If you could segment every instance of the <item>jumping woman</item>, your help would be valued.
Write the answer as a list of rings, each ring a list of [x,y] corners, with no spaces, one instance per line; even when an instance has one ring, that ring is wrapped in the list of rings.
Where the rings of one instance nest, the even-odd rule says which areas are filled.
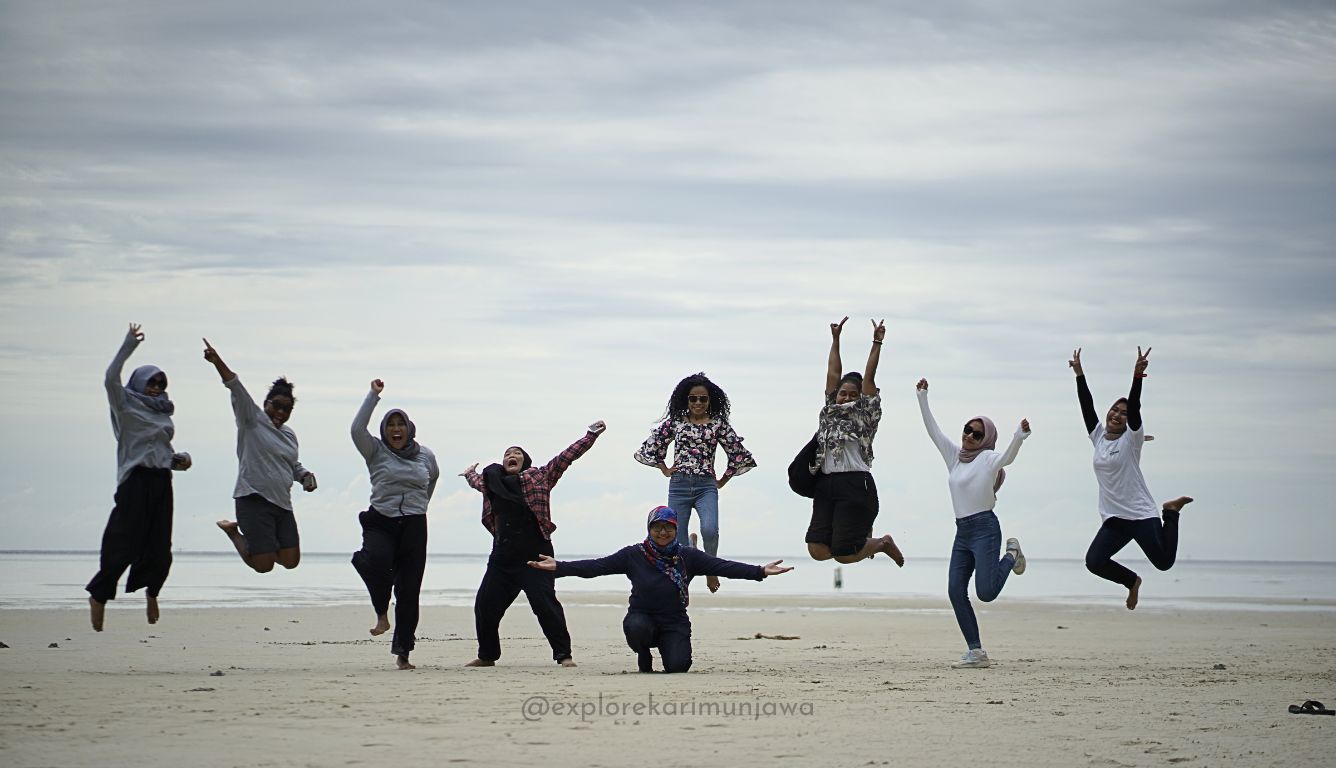
[[[631,582],[629,610],[622,624],[628,645],[637,654],[638,670],[645,673],[653,672],[651,648],[659,647],[664,673],[688,672],[692,663],[691,624],[687,612],[689,602],[688,585],[693,576],[702,575],[760,581],[767,577],[791,571],[792,567],[781,567],[782,559],[760,566],[720,559],[680,543],[676,512],[661,505],[651,510],[647,523],[648,535],[644,541],[599,559],[557,562],[546,553],[527,565],[556,575],[586,578],[623,573]]]
[[[1080,347],[1075,350],[1069,364],[1076,376],[1077,393],[1086,429],[1094,448],[1093,466],[1099,488],[1099,509],[1103,521],[1086,555],[1086,568],[1097,576],[1124,586],[1128,591],[1126,606],[1130,611],[1137,606],[1142,580],[1136,573],[1112,560],[1113,556],[1134,539],[1155,568],[1163,571],[1173,567],[1176,557],[1180,511],[1193,498],[1182,496],[1157,506],[1148,488],[1140,467],[1141,450],[1148,437],[1144,433],[1140,398],[1151,347],[1143,353],[1139,346],[1131,387],[1127,397],[1116,400],[1107,412],[1104,424],[1100,424],[1082,368]]]
[[[922,417],[929,436],[941,454],[948,468],[948,483],[954,511],[956,528],[949,569],[948,593],[958,624],[967,643],[967,651],[954,668],[981,668],[991,666],[987,653],[982,647],[977,620],[968,596],[968,581],[974,575],[976,594],[981,601],[990,602],[999,595],[1010,573],[1022,574],[1027,566],[1017,538],[1007,538],[1005,551],[999,561],[998,554],[1002,542],[1000,524],[994,512],[997,491],[1005,480],[1005,467],[1013,462],[1030,431],[1028,420],[1022,420],[1004,453],[995,451],[998,434],[995,424],[988,417],[980,416],[969,420],[964,427],[960,445],[955,444],[940,429],[928,406],[928,381],[921,378],[917,385],[917,395]]]
[[[260,574],[272,571],[276,563],[288,569],[296,568],[300,560],[299,536],[291,499],[291,485],[297,481],[308,493],[317,489],[316,476],[299,463],[297,436],[286,424],[295,405],[293,385],[284,378],[277,379],[270,388],[261,409],[215,349],[204,339],[204,359],[213,365],[230,393],[237,429],[238,475],[234,491],[236,521],[222,520],[216,524],[229,538],[244,563]]]
[[[119,578],[128,567],[127,593],[146,586],[148,623],[155,624],[160,616],[157,599],[172,565],[171,542],[173,518],[172,470],[185,471],[192,465],[189,454],[172,452],[174,403],[166,395],[167,375],[154,365],[136,367],[125,385],[120,381],[124,364],[145,337],[138,324],[131,324],[122,344],[107,370],[104,381],[117,448],[117,487],[111,512],[101,542],[100,569],[87,586],[93,630],[102,632],[106,602],[114,599]]]
[[[872,445],[882,412],[880,394],[874,380],[885,333],[884,322],[873,321],[872,345],[863,374],[853,372],[841,375],[840,336],[846,317],[838,323],[830,323],[832,341],[828,358],[824,407],[820,410],[814,462],[807,469],[816,479],[811,522],[805,538],[810,556],[819,561],[833,559],[843,564],[870,558],[882,551],[903,568],[904,559],[890,534],[873,538],[870,533],[879,508],[876,486],[870,471],[873,455]]]
[[[726,393],[701,372],[682,379],[671,394],[663,418],[633,457],[639,462],[657,469],[669,479],[668,505],[679,515],[678,542],[684,546],[688,546],[688,531],[692,508],[698,512],[705,550],[711,555],[717,555],[719,539],[718,493],[730,479],[755,467],[756,462],[730,424],[730,402]],[[714,461],[718,446],[724,447],[728,462],[725,470],[716,481]],[[670,467],[664,463],[669,442],[674,443],[674,464]],[[720,587],[718,577],[707,576],[707,586],[712,593]]]
[[[493,544],[486,570],[475,599],[475,621],[479,649],[477,658],[465,666],[492,667],[501,654],[499,626],[504,614],[522,590],[552,650],[553,660],[565,667],[576,666],[571,654],[570,638],[562,606],[556,596],[554,576],[529,569],[526,563],[544,555],[551,557],[554,553],[551,535],[557,526],[551,521],[550,502],[551,490],[571,464],[588,450],[606,427],[601,420],[589,426],[586,434],[542,467],[533,467],[531,457],[520,446],[512,446],[504,452],[501,463],[488,465],[479,475],[476,462],[461,474],[472,487],[483,494],[482,524],[493,536]]]
[[[351,425],[352,441],[365,461],[370,475],[371,493],[370,507],[358,515],[363,531],[362,548],[352,556],[352,563],[366,585],[378,620],[369,633],[376,637],[390,629],[388,610],[392,590],[395,601],[395,621],[391,649],[400,670],[414,669],[408,658],[415,645],[415,633],[419,619],[419,595],[425,568],[428,530],[426,512],[440,473],[434,453],[416,441],[416,427],[403,410],[391,409],[381,419],[378,439],[368,431],[369,422],[385,386],[383,381],[375,378]]]

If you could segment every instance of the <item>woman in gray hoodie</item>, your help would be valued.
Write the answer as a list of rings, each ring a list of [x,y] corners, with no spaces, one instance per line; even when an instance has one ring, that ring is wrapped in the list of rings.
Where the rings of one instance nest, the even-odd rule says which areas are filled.
[[[388,612],[392,590],[396,601],[395,630],[390,648],[399,669],[414,669],[408,658],[415,645],[415,633],[419,619],[419,594],[425,568],[427,539],[427,508],[440,474],[433,451],[417,443],[415,426],[404,411],[392,408],[381,420],[378,439],[369,432],[369,422],[385,386],[383,381],[375,378],[351,425],[351,439],[368,466],[371,485],[370,507],[358,515],[363,531],[363,547],[352,556],[352,563],[367,587],[378,622],[369,632],[375,637],[391,629]]]
[[[114,598],[120,576],[129,568],[126,592],[132,592],[146,586],[148,623],[157,623],[159,611],[156,599],[166,579],[172,562],[171,541],[173,517],[172,470],[185,471],[192,465],[189,454],[172,452],[174,403],[166,395],[167,377],[163,370],[149,364],[135,369],[127,383],[120,382],[123,366],[144,337],[138,324],[130,324],[122,345],[107,370],[104,381],[117,448],[117,485],[115,503],[102,537],[99,571],[88,584],[92,628],[102,632],[106,602]]]

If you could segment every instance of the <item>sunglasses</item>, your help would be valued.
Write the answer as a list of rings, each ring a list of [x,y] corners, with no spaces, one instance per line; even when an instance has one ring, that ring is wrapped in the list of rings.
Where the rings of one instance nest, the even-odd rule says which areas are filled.
[[[146,386],[152,386],[161,389],[165,389],[167,385],[167,380],[163,377],[156,376],[151,378],[146,382]]]
[[[709,395],[701,396],[689,395],[687,399],[689,403],[709,403]]]
[[[981,440],[985,437],[985,432],[971,429],[968,423],[963,427],[963,436],[971,436],[977,440]]]

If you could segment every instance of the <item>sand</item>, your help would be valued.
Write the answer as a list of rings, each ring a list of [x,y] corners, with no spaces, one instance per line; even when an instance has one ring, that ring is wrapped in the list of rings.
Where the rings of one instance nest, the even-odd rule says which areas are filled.
[[[625,593],[564,595],[579,668],[558,668],[522,598],[502,623],[504,656],[495,669],[464,669],[475,652],[471,611],[464,608],[424,608],[414,671],[395,671],[387,638],[368,639],[372,611],[362,607],[173,610],[165,593],[162,622],[149,627],[137,595],[112,603],[103,634],[90,631],[84,610],[0,611],[0,713],[0,764],[7,766],[218,766],[495,765],[616,766],[643,764],[704,765],[1199,766],[1234,765],[1336,765],[1336,717],[1291,716],[1286,705],[1316,698],[1336,707],[1336,611],[1183,610],[1061,605],[1000,600],[979,613],[994,667],[984,670],[953,670],[948,665],[965,649],[945,600],[697,596],[693,602],[695,665],[688,675],[638,674],[619,633]]]

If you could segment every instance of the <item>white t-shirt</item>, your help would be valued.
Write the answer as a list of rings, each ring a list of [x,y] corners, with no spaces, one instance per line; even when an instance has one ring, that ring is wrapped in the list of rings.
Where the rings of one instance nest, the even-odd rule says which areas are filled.
[[[1094,447],[1093,466],[1099,488],[1099,510],[1103,520],[1115,517],[1132,520],[1159,518],[1160,511],[1149,490],[1139,465],[1145,435],[1143,422],[1142,430],[1127,429],[1115,440],[1105,439],[1106,430],[1104,424],[1098,424],[1089,436]]]

